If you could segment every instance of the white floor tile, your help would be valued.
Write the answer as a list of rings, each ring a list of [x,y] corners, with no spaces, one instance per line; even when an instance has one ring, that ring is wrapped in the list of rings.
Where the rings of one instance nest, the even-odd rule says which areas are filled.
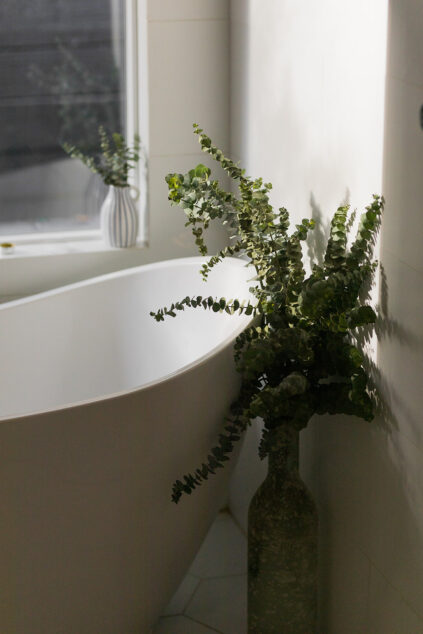
[[[222,634],[245,634],[247,626],[246,604],[247,600],[247,540],[228,513],[224,512],[219,514],[211,528],[191,568],[166,609],[153,634],[202,634],[208,632],[218,632]]]
[[[240,530],[236,525],[230,515],[226,513],[221,513],[211,528],[189,571],[189,573],[197,577],[203,578],[222,577],[229,575],[240,575],[246,573],[247,569],[247,540]]]
[[[225,634],[245,634],[247,630],[247,575],[202,580],[186,610],[186,615]]]
[[[192,620],[183,616],[177,616],[175,617],[163,617],[154,629],[152,634],[216,634],[216,630],[211,629]]]
[[[200,581],[201,580],[191,575],[187,574],[163,613],[163,616],[177,615],[181,615],[184,611],[193,595]]]

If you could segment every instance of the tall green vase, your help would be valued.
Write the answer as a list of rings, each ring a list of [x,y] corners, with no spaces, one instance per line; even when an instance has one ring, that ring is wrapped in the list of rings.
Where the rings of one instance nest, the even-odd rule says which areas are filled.
[[[248,525],[248,634],[316,634],[317,593],[317,544],[318,522],[317,510],[311,495],[299,476],[299,431],[286,425],[271,431],[268,474],[250,502]]]

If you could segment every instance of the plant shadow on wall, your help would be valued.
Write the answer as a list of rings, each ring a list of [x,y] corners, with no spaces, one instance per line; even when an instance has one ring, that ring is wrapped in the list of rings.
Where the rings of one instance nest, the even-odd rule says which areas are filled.
[[[349,578],[357,574],[355,555],[344,554],[350,549],[354,554],[357,542],[361,548],[358,561],[366,561],[366,553],[379,552],[382,560],[375,559],[375,563],[392,578],[394,570],[399,577],[405,571],[419,570],[415,559],[403,563],[404,554],[413,543],[416,551],[423,538],[423,499],[421,485],[423,471],[419,466],[417,474],[411,464],[416,462],[416,450],[407,425],[417,417],[390,375],[389,363],[382,361],[382,366],[375,361],[375,337],[378,345],[405,350],[413,354],[423,354],[423,333],[414,332],[392,316],[390,309],[389,281],[384,265],[381,261],[371,277],[379,276],[379,302],[375,310],[377,317],[375,323],[363,326],[353,332],[354,342],[363,354],[363,365],[369,377],[369,394],[372,400],[375,417],[370,427],[346,418],[337,420],[326,417],[314,421],[313,453],[308,454],[307,473],[309,478],[315,476],[319,494],[319,559],[320,625],[322,633],[332,630],[334,614],[356,612],[356,627],[362,616],[362,595],[354,582],[350,585]],[[360,291],[360,302],[370,302],[373,281],[370,277]],[[321,219],[320,209],[311,194],[312,217],[316,219],[316,229]],[[311,260],[322,262],[319,240],[316,253],[314,243],[308,254]],[[396,533],[395,539],[397,548],[389,552],[384,550],[392,532]],[[341,573],[345,580],[342,591],[338,588]],[[393,516],[400,518],[401,530],[396,520],[391,530]],[[347,595],[349,604],[343,608],[341,604]],[[368,509],[370,518],[363,519]]]
[[[311,219],[314,224],[313,231],[308,234],[306,242],[307,248],[307,255],[311,265],[316,264],[320,266],[324,266],[324,261],[326,245],[330,235],[330,230],[331,224],[329,220],[325,223],[324,222],[321,208],[311,190],[309,202],[311,210]],[[340,203],[340,207],[350,207],[350,191],[347,186],[344,198]],[[352,218],[350,224],[352,225],[356,216],[356,210],[353,211]]]
[[[369,373],[375,386],[374,397],[377,428],[383,433],[385,455],[390,458],[389,467],[400,474],[398,480],[403,484],[406,495],[410,503],[410,510],[414,514],[422,508],[421,487],[415,482],[410,481],[409,470],[409,459],[405,454],[404,447],[400,441],[403,434],[409,443],[419,446],[419,438],[413,440],[413,432],[407,426],[416,419],[416,415],[389,375],[385,375],[383,369],[370,360],[369,365]],[[400,347],[412,354],[423,354],[423,333],[419,336],[392,317],[389,312],[389,286],[385,268],[381,261],[380,266],[380,304],[378,308],[378,316],[374,326],[375,333],[381,345],[388,345],[396,348]]]
[[[313,230],[307,237],[307,255],[310,263],[323,266],[324,262],[325,245],[326,245],[330,231],[330,222],[325,225],[323,223],[323,217],[321,209],[316,200],[312,191],[310,195],[311,218],[314,224]]]
[[[374,360],[373,355],[366,353],[376,337],[379,343],[389,340],[394,341],[411,350],[421,349],[423,345],[423,340],[408,330],[399,322],[390,316],[388,308],[389,290],[387,277],[382,261],[379,265],[380,279],[380,303],[376,307],[376,319],[374,324],[368,324],[353,334],[358,347],[363,351],[363,364],[369,376],[369,392],[372,400],[378,426],[384,429],[388,434],[399,430],[400,426],[394,410],[393,403],[401,403],[400,407],[407,416],[407,406],[395,389],[385,376],[382,370]],[[369,301],[372,283],[370,280],[362,286],[361,301]]]
[[[369,377],[368,390],[379,426],[383,426],[387,431],[398,430],[399,426],[391,405],[391,389],[388,389],[387,381],[382,372],[374,360],[375,355],[373,349],[375,336],[380,343],[386,339],[395,340],[402,345],[410,349],[422,347],[423,341],[406,329],[396,320],[390,317],[388,309],[389,290],[387,277],[383,263],[379,261],[378,266],[373,269],[360,288],[359,299],[361,304],[366,304],[372,302],[372,291],[377,273],[379,272],[380,282],[380,303],[375,306],[375,319],[373,323],[362,324],[360,328],[352,330],[351,336],[363,356],[363,365]],[[307,236],[307,255],[311,264],[324,265],[326,243],[330,234],[330,223],[324,226],[322,212],[312,191],[310,197],[311,217],[315,225],[312,232]],[[346,194],[340,206],[349,206],[349,189]],[[356,216],[356,209],[350,214],[350,227],[354,224]],[[371,248],[374,249],[377,236],[375,232],[371,239]],[[392,393],[394,400],[398,400],[399,395]]]
[[[329,446],[338,452],[338,456],[333,453],[328,459],[337,466],[321,465],[320,478],[325,481],[326,492],[323,497],[329,506],[322,512],[329,515],[329,522],[323,521],[326,534],[322,540],[327,542],[335,532],[342,530],[343,547],[358,548],[355,552],[364,563],[377,569],[372,572],[373,581],[377,579],[380,571],[403,596],[407,597],[407,602],[421,618],[422,614],[419,589],[423,580],[422,569],[421,545],[423,538],[423,493],[421,485],[423,476],[421,448],[420,415],[406,399],[403,385],[398,386],[398,368],[401,362],[407,363],[407,355],[423,355],[423,334],[407,326],[406,319],[401,322],[396,319],[394,300],[398,301],[398,289],[388,276],[382,261],[380,265],[379,303],[374,327],[366,327],[356,334],[357,344],[365,349],[376,335],[381,349],[376,363],[371,356],[363,358],[370,379],[371,395],[374,404],[375,418],[370,426],[365,426],[355,434],[353,423],[343,422],[344,440],[337,436],[337,441]],[[339,571],[339,562],[330,559],[343,557],[343,552],[331,547],[330,542],[322,553],[325,580],[328,569]],[[335,588],[333,584],[322,586],[323,610],[332,603],[337,611],[336,602],[345,595]],[[361,609],[359,589],[353,583],[350,587],[346,581],[346,588],[350,588],[348,609]],[[373,595],[373,610],[379,604],[381,611],[386,599],[387,585],[374,582],[379,596]],[[413,383],[409,368],[405,364],[401,374]],[[348,581],[350,571],[345,567],[341,572]],[[325,426],[324,433],[332,430]],[[411,292],[406,287],[404,294]],[[334,485],[333,478],[339,478]]]
[[[361,217],[356,237],[348,249],[348,238],[355,216],[346,205],[339,207],[332,219],[324,257],[312,266],[308,277],[304,268],[302,244],[316,225],[313,220],[305,219],[289,233],[289,213],[282,207],[275,211],[269,202],[270,183],[247,177],[242,169],[219,150],[198,126],[193,125],[202,149],[217,161],[238,186],[239,197],[220,188],[218,181],[210,179],[210,169],[201,164],[186,174],[170,174],[166,177],[171,202],[184,210],[201,254],[208,254],[203,235],[212,220],[219,219],[235,230],[232,244],[204,262],[201,271],[204,278],[224,257],[245,254],[256,272],[250,290],[256,301],[247,302],[217,297],[188,296],[151,314],[157,321],[176,316],[177,312],[192,308],[253,316],[255,321],[236,339],[235,358],[242,380],[239,396],[233,404],[224,429],[206,462],[173,485],[173,500],[177,503],[183,493],[189,494],[227,461],[235,443],[253,419],[260,417],[265,423],[259,449],[260,457],[269,456],[269,474],[253,498],[249,511],[248,542],[248,621],[250,634],[300,634],[316,632],[317,566],[317,512],[313,499],[298,474],[299,433],[314,414],[350,414],[372,421],[374,413],[362,354],[351,338],[356,331],[376,321],[375,310],[361,299],[360,292],[376,268],[372,255],[384,202],[377,194]]]

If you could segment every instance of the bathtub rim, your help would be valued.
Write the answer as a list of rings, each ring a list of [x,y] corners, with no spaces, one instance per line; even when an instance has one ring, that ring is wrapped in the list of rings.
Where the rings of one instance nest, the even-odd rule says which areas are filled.
[[[84,406],[88,406],[101,402],[105,402],[148,390],[191,371],[196,367],[202,366],[215,356],[221,353],[231,346],[240,333],[244,330],[257,318],[253,315],[242,315],[238,317],[239,321],[238,327],[228,336],[210,350],[193,361],[172,372],[168,373],[157,379],[150,381],[139,386],[65,404],[58,407],[41,409],[25,413],[18,413],[14,415],[0,415],[0,423],[31,418],[35,416],[46,415],[57,413]],[[0,311],[10,308],[34,302],[80,288],[135,274],[141,269],[146,270],[165,268],[169,266],[179,266],[190,263],[199,265],[199,272],[201,265],[210,257],[198,256],[176,258],[127,268],[93,277],[28,296],[23,298],[0,304]],[[233,257],[224,258],[242,268],[251,267],[251,272],[254,277],[254,269],[250,262],[241,258]]]

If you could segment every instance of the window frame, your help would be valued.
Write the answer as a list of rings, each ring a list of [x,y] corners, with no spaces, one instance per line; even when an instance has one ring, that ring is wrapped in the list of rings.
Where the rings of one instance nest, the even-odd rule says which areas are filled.
[[[148,200],[147,171],[148,130],[147,119],[147,87],[148,83],[147,44],[147,27],[146,0],[125,0],[125,77],[126,99],[126,130],[125,137],[130,141],[134,138],[134,134],[139,134],[142,142],[143,156],[130,175],[129,182],[140,191],[140,196],[135,206],[139,216],[139,227],[136,248],[148,246],[148,228],[147,205]],[[24,234],[0,234],[0,243],[5,242],[12,243],[17,247],[22,246],[26,248],[9,256],[42,255],[67,253],[108,251],[113,248],[104,243],[100,229],[87,229],[56,232],[40,232]],[[56,244],[58,248],[50,249],[48,247]],[[45,250],[41,245],[47,245]]]

